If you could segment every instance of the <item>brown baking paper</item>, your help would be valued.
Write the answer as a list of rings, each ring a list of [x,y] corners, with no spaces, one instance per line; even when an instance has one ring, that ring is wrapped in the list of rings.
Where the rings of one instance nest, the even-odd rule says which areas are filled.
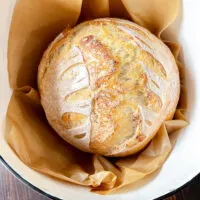
[[[47,122],[44,112],[41,106],[36,82],[38,65],[43,52],[56,35],[62,31],[65,27],[71,27],[78,23],[87,19],[91,19],[101,17],[118,17],[132,20],[142,26],[148,28],[151,32],[160,37],[162,33],[176,18],[179,8],[179,0],[82,0],[19,0],[16,5],[11,25],[8,49],[8,68],[10,85],[13,90],[13,94],[8,107],[7,116],[7,120],[11,127],[9,132],[5,136],[8,143],[16,154],[26,165],[35,170],[57,179],[91,187],[93,191],[103,194],[117,189],[121,187],[140,180],[152,173],[161,168],[171,151],[176,139],[176,131],[181,128],[187,125],[183,112],[185,108],[184,98],[182,98],[178,106],[173,120],[164,122],[157,134],[150,143],[144,150],[137,154],[123,158],[107,158],[102,156],[85,153],[76,149],[61,139],[52,129]],[[165,42],[170,48],[176,59],[179,53],[179,46],[175,43]],[[181,64],[177,61],[181,71]]]

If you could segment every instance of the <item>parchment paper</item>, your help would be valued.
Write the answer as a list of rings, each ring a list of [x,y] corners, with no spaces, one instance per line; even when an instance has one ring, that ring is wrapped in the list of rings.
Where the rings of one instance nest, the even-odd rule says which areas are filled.
[[[174,133],[179,129],[185,127],[187,123],[184,116],[185,102],[185,97],[181,99],[173,120],[166,121],[161,127],[157,134],[146,148],[138,154],[122,158],[117,158],[113,159],[81,152],[62,140],[51,128],[48,124],[41,106],[36,81],[38,65],[43,52],[56,35],[62,31],[65,27],[71,27],[84,20],[102,17],[116,17],[129,19],[149,29],[151,32],[160,37],[162,33],[173,21],[176,17],[179,9],[179,0],[82,0],[19,0],[15,8],[11,26],[8,47],[8,68],[10,85],[13,90],[13,94],[9,104],[7,115],[7,119],[11,126],[10,132],[5,135],[7,142],[16,154],[25,164],[31,168],[54,178],[75,183],[82,185],[90,186],[93,191],[104,194],[139,180],[161,168],[171,151],[176,139]],[[179,45],[166,41],[176,59],[179,53]],[[177,60],[177,62],[181,71],[181,64]],[[183,83],[181,74],[181,83]]]

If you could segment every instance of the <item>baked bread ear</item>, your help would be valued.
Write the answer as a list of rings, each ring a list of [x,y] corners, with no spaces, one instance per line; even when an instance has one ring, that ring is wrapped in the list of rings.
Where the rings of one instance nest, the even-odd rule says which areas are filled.
[[[56,38],[50,45],[44,54],[39,66],[38,77],[38,84],[42,105],[49,123],[59,135],[69,143],[82,150],[88,152],[96,153],[107,156],[126,156],[137,152],[146,146],[156,133],[164,121],[171,118],[175,111],[179,97],[180,89],[179,72],[174,58],[168,47],[160,40],[147,30],[129,21],[112,18],[103,18],[82,23],[71,29],[67,29]]]

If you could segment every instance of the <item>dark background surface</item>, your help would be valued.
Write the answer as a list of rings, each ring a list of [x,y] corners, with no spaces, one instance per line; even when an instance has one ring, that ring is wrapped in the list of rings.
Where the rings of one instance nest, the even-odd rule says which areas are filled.
[[[44,196],[26,185],[17,179],[0,161],[0,200],[50,200],[50,198]],[[168,198],[164,198],[163,200],[200,200],[200,175],[193,180],[193,181],[188,184],[182,189],[175,194],[173,195]]]

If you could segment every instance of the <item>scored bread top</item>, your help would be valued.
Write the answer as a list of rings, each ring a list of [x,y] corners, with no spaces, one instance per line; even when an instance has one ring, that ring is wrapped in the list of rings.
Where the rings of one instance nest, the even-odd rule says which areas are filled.
[[[67,29],[62,33],[50,44],[43,57],[39,66],[38,77],[38,85],[41,98],[41,102],[48,120],[50,124],[61,137],[71,144],[84,151],[101,154],[107,156],[124,156],[129,155],[138,151],[145,147],[154,136],[163,122],[172,117],[178,102],[180,90],[179,73],[174,57],[166,45],[147,30],[133,23],[126,20],[107,18],[93,20],[82,23],[71,29]]]

